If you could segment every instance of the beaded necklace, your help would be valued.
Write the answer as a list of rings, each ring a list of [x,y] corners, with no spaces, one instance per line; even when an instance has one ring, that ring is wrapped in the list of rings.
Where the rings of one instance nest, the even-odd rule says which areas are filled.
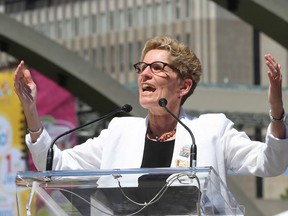
[[[169,138],[173,137],[176,132],[176,128],[169,132],[167,132],[161,135],[160,137],[152,132],[152,131],[148,126],[147,133],[148,134],[154,139],[159,142],[164,142],[168,140]]]

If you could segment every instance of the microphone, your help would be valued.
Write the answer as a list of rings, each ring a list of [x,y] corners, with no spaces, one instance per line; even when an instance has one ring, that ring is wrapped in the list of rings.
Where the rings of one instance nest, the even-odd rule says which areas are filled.
[[[46,167],[46,171],[50,171],[52,170],[54,154],[54,150],[53,147],[56,141],[60,138],[68,134],[80,129],[89,125],[96,122],[100,121],[109,117],[115,114],[120,112],[124,112],[128,113],[131,112],[132,108],[132,106],[128,104],[126,104],[121,107],[99,118],[87,123],[72,129],[65,132],[59,135],[53,140],[47,153]]]
[[[161,98],[159,101],[159,105],[162,107],[164,107],[167,112],[178,122],[188,131],[190,135],[192,140],[192,144],[190,148],[190,167],[196,167],[197,157],[197,147],[195,142],[195,138],[191,130],[177,117],[166,107],[167,105],[167,100],[165,98]]]

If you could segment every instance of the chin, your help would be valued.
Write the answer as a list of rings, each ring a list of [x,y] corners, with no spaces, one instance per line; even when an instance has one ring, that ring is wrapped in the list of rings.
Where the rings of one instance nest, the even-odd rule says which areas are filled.
[[[148,109],[150,107],[148,103],[146,103],[140,102],[140,104],[143,108]]]
[[[140,104],[143,108],[147,109],[153,107],[155,107],[156,103],[158,105],[158,101],[156,102],[155,101],[142,99],[142,101],[140,98]]]

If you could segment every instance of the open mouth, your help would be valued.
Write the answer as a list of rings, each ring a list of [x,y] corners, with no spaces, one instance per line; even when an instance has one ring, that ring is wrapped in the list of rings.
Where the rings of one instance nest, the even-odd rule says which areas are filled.
[[[145,92],[153,92],[157,89],[153,86],[148,84],[143,84],[142,87],[142,91]]]

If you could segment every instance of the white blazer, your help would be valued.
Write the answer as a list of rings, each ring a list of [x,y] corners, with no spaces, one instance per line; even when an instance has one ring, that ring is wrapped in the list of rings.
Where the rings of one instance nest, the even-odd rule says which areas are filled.
[[[233,128],[233,122],[226,118],[224,114],[206,114],[199,116],[199,118],[189,116],[181,108],[180,117],[181,121],[190,128],[194,135],[198,151],[197,158],[197,167],[212,166],[220,176],[222,180],[226,183],[226,173],[228,169],[240,174],[251,174],[263,177],[266,176],[274,176],[282,174],[288,168],[288,139],[281,140],[273,137],[268,130],[265,143],[250,140],[248,136],[243,132],[239,132]],[[110,123],[107,129],[102,130],[101,134],[97,137],[89,139],[84,143],[73,148],[61,151],[55,144],[54,148],[54,156],[53,169],[58,170],[80,170],[140,168],[144,150],[145,138],[148,122],[148,117],[144,118],[136,117],[115,117]],[[190,135],[182,125],[178,123],[176,131],[176,137],[174,150],[171,167],[184,167],[189,165],[189,157],[187,153],[192,142]],[[51,142],[51,138],[45,129],[35,143],[31,143],[30,135],[26,135],[26,142],[32,155],[35,164],[38,170],[45,170],[47,153]],[[288,131],[286,126],[286,136]]]

